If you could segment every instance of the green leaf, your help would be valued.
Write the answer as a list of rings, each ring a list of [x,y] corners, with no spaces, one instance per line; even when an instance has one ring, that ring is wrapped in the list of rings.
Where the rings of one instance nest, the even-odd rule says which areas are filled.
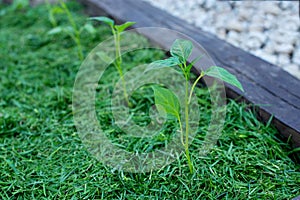
[[[191,69],[194,65],[196,63],[204,56],[202,55],[201,55],[197,57],[186,67],[186,72],[188,76],[189,79],[190,76],[190,71]]]
[[[65,30],[61,27],[56,27],[47,32],[48,35],[54,35],[62,32]]]
[[[87,32],[91,34],[95,34],[96,32],[96,30],[92,24],[87,23],[87,24],[84,25],[83,29],[87,31]]]
[[[19,10],[29,7],[30,3],[29,5],[29,0],[14,0],[12,3],[12,10]]]
[[[54,6],[51,8],[51,12],[54,14],[59,14],[64,13],[64,12],[63,8],[62,8],[58,6]]]
[[[174,43],[172,45],[170,52],[173,57],[177,57],[181,60],[179,61],[186,61],[191,54],[193,47],[193,45],[191,41],[187,40],[180,39],[176,39]]]
[[[244,90],[241,84],[235,76],[225,69],[220,67],[214,66],[213,66],[204,71],[204,73],[205,75],[217,78],[232,85],[237,87],[238,88],[242,91],[244,92]]]
[[[76,31],[72,26],[65,26],[64,28],[63,26],[63,31],[70,35],[74,35]]]
[[[153,62],[147,67],[146,71],[152,70],[153,69],[157,69],[165,67],[170,67],[175,66],[179,64],[180,64],[180,62],[178,58],[176,57],[169,57],[169,58],[162,60],[158,60]]]
[[[114,20],[111,19],[107,17],[92,17],[88,19],[99,21],[104,23],[112,27],[114,26]]]
[[[177,118],[179,118],[180,106],[180,104],[177,97],[175,96],[173,92],[172,92],[168,89],[158,86],[152,86],[154,92],[155,104],[157,108],[159,113],[162,115],[165,113],[175,116]]]
[[[121,25],[115,25],[115,29],[120,33],[122,32],[127,28],[135,24],[137,22],[127,22]]]

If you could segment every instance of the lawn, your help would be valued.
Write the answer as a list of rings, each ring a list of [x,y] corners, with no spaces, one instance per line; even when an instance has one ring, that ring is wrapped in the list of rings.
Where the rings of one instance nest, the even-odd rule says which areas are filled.
[[[196,172],[190,173],[183,155],[171,164],[159,170],[146,173],[133,173],[114,171],[93,157],[82,143],[74,125],[72,110],[72,95],[75,78],[81,64],[77,54],[77,46],[66,33],[50,35],[48,33],[53,27],[49,20],[47,6],[29,7],[17,9],[0,4],[0,195],[0,199],[290,199],[300,194],[300,166],[291,159],[291,147],[280,140],[277,130],[271,124],[264,124],[257,120],[256,115],[251,106],[228,99],[226,120],[221,138],[207,156],[199,156],[196,149],[201,143],[202,136],[196,137],[190,148]],[[111,36],[109,28],[95,23],[97,30],[95,34],[84,32],[81,36],[83,51],[85,56],[100,42]],[[99,101],[97,105],[99,122],[109,127],[110,115],[101,115],[106,99],[101,99],[102,91],[108,91],[117,76],[116,71],[110,70],[101,83],[98,90]],[[148,50],[135,54],[125,55],[124,60],[130,61],[133,66],[164,58],[164,53],[157,50]],[[84,25],[87,17],[83,13],[83,9],[78,3],[67,3],[77,24]],[[129,151],[145,151],[151,142],[141,143],[129,141],[121,143]],[[197,91],[201,107],[206,111],[210,108],[209,96],[204,87]],[[56,14],[57,22],[61,26],[69,24],[64,14]],[[117,128],[108,128],[111,139],[118,143]],[[204,112],[203,126],[199,132],[206,133],[205,120],[209,120],[209,112]],[[145,103],[140,95],[136,95],[130,100]],[[158,138],[155,142],[157,148],[161,145]],[[143,117],[137,121],[143,121]]]

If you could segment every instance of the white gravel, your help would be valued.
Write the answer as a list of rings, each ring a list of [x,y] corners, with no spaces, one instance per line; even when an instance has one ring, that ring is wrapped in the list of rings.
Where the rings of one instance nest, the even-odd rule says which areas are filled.
[[[183,19],[192,24],[203,29],[203,30],[211,33],[222,39],[259,57],[284,69],[296,77],[300,79],[300,31],[299,8],[299,2],[295,1],[240,1],[236,2],[232,1],[204,0],[144,0],[178,17]]]

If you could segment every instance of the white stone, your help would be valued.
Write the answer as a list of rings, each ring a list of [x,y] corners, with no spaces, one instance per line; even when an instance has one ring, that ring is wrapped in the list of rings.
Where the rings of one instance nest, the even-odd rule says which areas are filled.
[[[280,3],[280,8],[284,10],[289,9],[293,6],[291,3],[292,2],[282,1]]]
[[[194,2],[198,5],[202,6],[203,5],[205,4],[205,0],[195,0]]]
[[[299,39],[300,34],[296,32],[290,31],[289,32],[282,30],[278,31],[274,32],[276,31],[268,32],[269,39],[275,42],[282,44],[290,44],[292,45],[298,41],[296,40],[300,40]]]
[[[253,16],[253,11],[252,9],[244,8],[243,9],[239,9],[239,19],[242,20],[250,21]]]
[[[284,36],[286,39],[286,41],[284,42],[292,44],[296,44],[297,41],[300,41],[300,32],[296,31],[295,32],[291,31],[286,31],[284,35]]]
[[[227,39],[227,43],[228,42],[232,45],[236,47],[239,47],[240,49],[240,43],[237,41],[233,39],[229,39],[231,38]]]
[[[206,0],[204,7],[204,8],[209,9],[213,9],[211,8],[215,7],[216,3],[216,0]]]
[[[268,41],[263,49],[263,51],[269,54],[274,54],[275,50],[275,43],[272,41]]]
[[[201,28],[203,28],[203,25],[205,21],[205,18],[204,17],[200,17],[196,19],[195,18],[194,23],[195,25]]]
[[[266,36],[259,32],[250,32],[246,40],[247,40],[246,45],[249,48],[254,50],[260,48],[266,40]]]
[[[217,36],[222,39],[225,39],[226,37],[226,33],[225,29],[221,28],[220,27],[217,31]]]
[[[256,38],[262,43],[264,43],[266,41],[267,37],[267,36],[262,33],[257,31],[254,31],[249,33],[249,38]]]
[[[261,42],[256,38],[251,38],[247,40],[246,46],[250,49],[254,50],[259,48],[261,46]]]
[[[269,14],[276,15],[280,14],[281,10],[278,6],[277,3],[278,2],[263,2],[266,4],[263,4],[263,8],[264,12]]]
[[[281,21],[283,22],[279,24],[278,27],[280,27],[282,30],[287,31],[297,31],[299,29],[300,25],[299,26],[300,22],[298,18],[296,22],[296,20],[287,20]]]
[[[251,23],[248,28],[249,32],[263,32],[264,28],[265,27],[261,24]]]
[[[295,50],[300,48],[300,39],[298,39],[295,44],[296,47]],[[300,32],[299,35],[300,37]]]
[[[227,35],[228,39],[239,40],[239,33],[235,31],[229,31]]]
[[[292,61],[297,64],[300,65],[300,47],[296,49],[293,54],[293,58]]]
[[[285,66],[290,64],[291,62],[290,56],[287,54],[279,54],[278,57],[277,61],[277,65],[281,66]]]
[[[267,61],[273,64],[276,64],[277,60],[277,57],[275,55],[271,55],[263,52],[262,51],[260,55],[256,55]]]
[[[244,28],[243,24],[239,21],[232,19],[228,21],[226,26],[229,30],[233,30],[239,32],[243,31],[244,29]]]
[[[256,24],[260,24],[264,23],[265,19],[264,21],[264,14],[262,13],[256,13],[253,17],[252,15],[251,23]]]
[[[266,29],[270,29],[277,28],[277,27],[276,23],[268,20],[265,20],[263,23],[264,28]]]
[[[277,45],[277,48],[276,46],[275,52],[280,53],[290,54],[293,50],[295,48],[290,44],[279,44],[281,45]]]
[[[231,7],[229,3],[230,2],[222,1],[224,2],[220,1],[217,1],[216,3],[216,7],[215,11],[219,13],[219,14],[221,13],[228,12],[226,13],[231,12],[232,12]]]
[[[270,40],[271,41],[275,43],[281,43],[285,41],[286,40],[282,37],[282,33],[281,35],[278,31],[268,31],[268,36]]]
[[[254,51],[253,50],[253,54],[258,57],[262,57],[261,56],[263,53],[262,49],[258,49]]]
[[[271,14],[266,14],[265,12],[264,16],[264,20],[267,21],[274,22],[275,16]]]

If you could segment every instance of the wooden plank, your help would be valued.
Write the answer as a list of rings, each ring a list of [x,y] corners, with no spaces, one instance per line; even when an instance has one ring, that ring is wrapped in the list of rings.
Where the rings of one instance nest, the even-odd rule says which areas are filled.
[[[225,68],[236,75],[241,82],[245,89],[245,94],[233,87],[227,84],[227,97],[234,98],[242,96],[244,100],[252,104],[260,106],[259,114],[262,119],[267,122],[272,114],[274,116],[273,123],[285,138],[290,137],[295,147],[300,147],[300,81],[280,68],[242,50],[233,46],[211,34],[205,32],[200,29],[188,24],[184,21],[173,16],[143,1],[129,0],[84,0],[80,1],[87,6],[92,15],[101,15],[105,14],[112,17],[120,22],[129,21],[133,21],[137,22],[134,28],[145,27],[163,27],[178,31],[189,36],[202,45],[212,57],[216,64]],[[158,33],[141,33],[151,40],[163,47],[170,47],[170,41],[175,40],[175,35],[171,36]]]

